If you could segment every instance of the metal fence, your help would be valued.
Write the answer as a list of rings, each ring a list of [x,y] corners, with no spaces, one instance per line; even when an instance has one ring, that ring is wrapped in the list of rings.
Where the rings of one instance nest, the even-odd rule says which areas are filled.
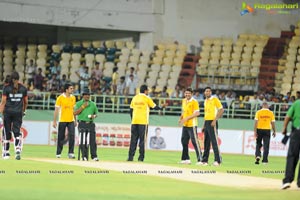
[[[91,95],[91,100],[95,102],[98,108],[99,112],[114,113],[129,113],[129,107],[132,97],[125,96],[103,95]],[[231,101],[232,102],[225,101],[221,101],[225,110],[222,118],[231,118],[250,119],[254,119],[255,114],[261,107],[260,103],[243,102]],[[28,109],[43,110],[54,110],[55,102],[56,99],[59,94],[54,94],[47,92],[38,92],[40,93],[29,92],[28,95],[29,102]],[[167,108],[161,111],[152,110],[151,113],[155,114],[180,116],[181,112],[181,98],[153,98],[154,102],[159,105],[166,103],[168,104]],[[274,113],[277,120],[283,120],[286,114],[289,104],[285,103],[278,103],[270,102],[270,108]],[[204,116],[204,100],[199,102],[200,110],[200,116]],[[82,96],[75,94],[78,101]]]

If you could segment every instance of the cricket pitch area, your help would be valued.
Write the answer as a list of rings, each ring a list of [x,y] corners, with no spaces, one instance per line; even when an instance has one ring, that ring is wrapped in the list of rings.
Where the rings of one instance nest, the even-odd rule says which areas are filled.
[[[143,163],[139,162],[116,162],[102,161],[98,162],[70,160],[38,158],[30,158],[30,160],[52,163],[61,164],[84,167],[93,168],[104,170],[118,171],[123,173],[156,176],[192,182],[218,186],[234,187],[235,188],[269,189],[280,190],[281,180],[277,179],[259,177],[247,176],[236,174],[218,172],[217,168],[222,166],[215,167],[215,170],[211,168],[207,168],[204,166],[200,168],[198,166],[193,169],[189,169],[185,168],[169,166],[154,164]],[[297,188],[292,186],[290,189],[295,189]]]

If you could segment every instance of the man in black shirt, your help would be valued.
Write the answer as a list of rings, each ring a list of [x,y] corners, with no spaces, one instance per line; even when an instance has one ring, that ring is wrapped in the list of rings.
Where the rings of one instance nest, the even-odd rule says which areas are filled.
[[[18,72],[12,72],[11,76],[11,80],[7,81],[7,84],[4,86],[3,91],[2,98],[0,106],[0,113],[3,114],[3,122],[4,126],[3,131],[3,150],[2,155],[4,159],[9,159],[10,155],[9,150],[11,137],[13,132],[14,136],[14,140],[15,150],[16,156],[14,157],[18,160],[22,159],[21,158],[22,144],[22,134],[20,130],[23,120],[23,116],[27,107],[28,102],[27,95],[27,88],[19,82],[19,76]]]

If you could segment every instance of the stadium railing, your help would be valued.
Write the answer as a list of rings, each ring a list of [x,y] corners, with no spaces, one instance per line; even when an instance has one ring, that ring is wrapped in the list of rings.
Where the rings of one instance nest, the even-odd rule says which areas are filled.
[[[130,102],[133,96],[126,96],[104,95],[95,95],[91,95],[91,100],[95,102],[98,108],[98,112],[123,113],[129,113]],[[223,103],[224,111],[223,118],[231,118],[250,119],[254,119],[256,111],[261,108],[261,102],[243,102],[237,101],[231,100],[233,101],[221,101],[222,105]],[[39,92],[28,92],[28,109],[41,110],[54,110],[56,98],[61,93]],[[167,107],[161,111],[151,110],[151,114],[167,115],[180,116],[181,112],[181,98],[163,98],[155,97],[151,99],[153,99],[156,104],[161,105],[167,103]],[[269,102],[269,107],[274,113],[276,120],[283,120],[289,107],[289,103],[281,103]],[[204,100],[199,101],[200,113],[200,117],[204,117]],[[80,100],[81,95],[75,94],[77,100]],[[2,91],[0,91],[1,95],[2,97]]]

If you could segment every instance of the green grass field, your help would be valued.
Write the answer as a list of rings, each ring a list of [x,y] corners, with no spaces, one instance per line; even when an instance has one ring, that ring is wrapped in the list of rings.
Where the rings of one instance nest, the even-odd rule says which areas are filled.
[[[11,160],[0,160],[0,186],[1,199],[5,200],[14,199],[58,199],[70,199],[74,200],[85,199],[163,199],[165,200],[172,199],[265,199],[279,200],[285,199],[298,199],[300,190],[291,190],[281,191],[278,184],[278,190],[264,189],[249,189],[226,187],[221,187],[191,182],[145,175],[127,174],[111,171],[107,174],[87,174],[83,171],[91,169],[91,168],[41,162],[29,160],[25,158],[54,158],[55,154],[55,147],[49,146],[33,146],[25,145],[22,157],[23,159],[19,161],[14,160],[12,155]],[[219,168],[208,166],[207,169],[213,169],[219,172],[226,172],[228,170],[250,170],[252,174],[246,174],[249,176],[266,177],[276,179],[283,179],[284,173],[261,173],[266,170],[273,171],[283,171],[285,166],[285,157],[269,157],[269,165],[254,165],[254,160],[253,156],[230,155],[227,154],[222,156],[224,163]],[[196,168],[200,166],[193,165],[180,165],[176,163],[180,160],[181,152],[151,151],[147,151],[146,156],[145,163],[157,164],[164,165],[189,168]],[[114,161],[125,162],[127,155],[127,149],[98,148],[98,153],[100,161]],[[73,174],[50,174],[49,170],[61,170],[73,171]],[[22,173],[30,170],[40,172],[37,174],[32,174]],[[192,151],[190,154],[195,162],[194,154]],[[66,146],[63,152],[67,152]]]

